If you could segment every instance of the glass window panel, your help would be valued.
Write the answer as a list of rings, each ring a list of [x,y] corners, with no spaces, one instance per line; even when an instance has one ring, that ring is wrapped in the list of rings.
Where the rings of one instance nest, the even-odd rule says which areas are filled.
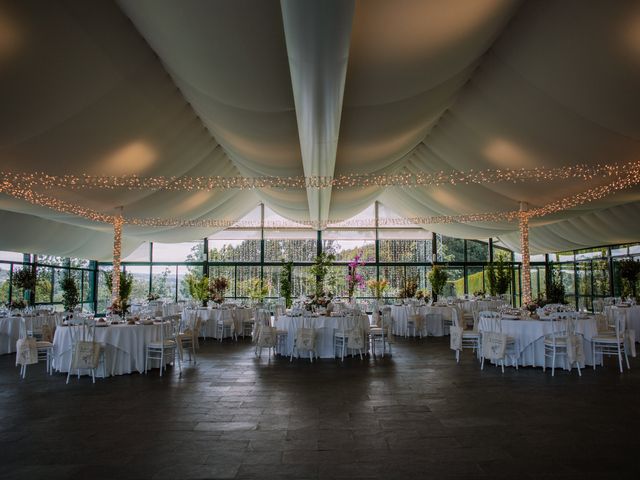
[[[379,261],[392,263],[395,262],[408,262],[421,263],[430,262],[432,254],[431,248],[432,240],[379,240]]]
[[[204,259],[204,241],[198,241],[196,242],[168,243],[162,243],[154,242],[153,247],[153,262],[202,262]]]
[[[405,275],[405,271],[403,266],[380,266],[380,279],[386,279],[389,284],[384,294],[385,297],[398,297],[400,294],[400,290],[403,288]]]
[[[557,252],[559,253],[550,254],[550,261],[559,262],[570,262],[574,261],[574,253],[572,252]]]
[[[67,270],[63,268],[52,268],[53,274],[53,302],[55,303],[62,302],[62,296],[63,292],[60,285],[60,281],[63,277],[63,276],[67,274]]]
[[[539,254],[537,255],[531,255],[530,258],[530,262],[545,262],[545,255],[543,254]]]
[[[36,297],[35,299],[36,303],[50,303],[53,288],[52,281],[52,270],[50,267],[38,266],[37,269],[37,274]],[[77,286],[80,288],[80,285]]]
[[[531,286],[532,298],[535,299],[542,296],[543,297],[546,293],[546,271],[545,267],[531,267]]]
[[[437,245],[437,260],[443,262],[464,262],[464,240],[456,238],[448,237],[438,234],[436,235]]]
[[[209,265],[209,278],[212,279],[220,277],[223,277],[227,279],[228,287],[225,296],[231,298],[235,296],[235,278],[236,266],[231,266]]]
[[[443,297],[455,296],[464,295],[464,282],[463,269],[459,268],[446,268],[449,277],[445,286],[442,293]]]
[[[488,249],[488,243],[483,242],[474,240],[467,240],[467,262],[485,262],[489,260]]]
[[[19,262],[23,262],[24,257],[23,253],[8,251],[0,251],[0,258],[1,260],[5,260]]]
[[[292,272],[292,276],[293,298],[297,298],[301,296],[313,293],[315,286],[315,279],[311,273],[309,266],[294,266]]]
[[[334,254],[336,261],[349,261],[353,259],[357,253],[361,253],[366,262],[375,262],[375,230],[348,231],[328,230],[323,235],[323,251]]]
[[[202,275],[202,269],[198,267],[198,268],[181,265],[177,266],[178,294],[178,300],[190,300],[189,289],[186,280],[187,275],[191,272],[199,272],[200,275]]]
[[[593,294],[599,296],[610,296],[610,283],[608,261],[606,260],[594,260],[592,273],[593,277]]]
[[[628,254],[628,247],[626,246],[618,246],[616,247],[612,247],[611,250],[611,255],[614,256],[623,256]]]
[[[9,280],[10,276],[10,270],[11,264],[0,263],[0,302],[5,303],[9,302],[9,298],[10,282]]]
[[[132,302],[140,303],[147,299],[149,292],[149,284],[150,266],[137,266],[127,265],[125,267],[125,271],[133,276],[133,284],[130,298]]]
[[[83,285],[82,298],[83,302],[93,302],[93,281],[92,283],[93,272],[89,270],[82,270],[83,281]],[[93,308],[93,306],[91,305],[87,307]]]
[[[268,296],[271,297],[276,297],[276,298],[280,296],[280,276],[281,266],[263,266],[263,277],[265,282],[269,288]]]
[[[260,253],[261,241],[254,239],[238,240],[227,239],[223,240],[209,240],[209,262],[255,262],[260,261]]]
[[[639,254],[640,252],[640,244],[634,244],[629,246],[629,253],[633,255],[634,254]],[[605,250],[606,252],[606,248],[601,250]],[[604,256],[607,254],[605,253],[603,256]]]
[[[170,301],[175,301],[176,293],[176,267],[172,266],[152,265],[152,292],[159,295],[160,299]]]
[[[253,282],[257,279],[260,280],[261,271],[260,270],[260,266],[238,266],[236,269],[236,290],[235,297],[249,297]]]
[[[573,264],[559,264],[561,278],[565,289],[565,293],[567,297],[571,295],[572,299],[576,292],[575,287],[575,273]]]
[[[97,303],[98,301],[97,309],[99,313],[104,313],[111,303],[111,293],[107,287],[106,282],[106,276],[105,272],[110,272],[112,268],[111,268],[110,264],[106,266],[99,266],[98,277],[98,294]]]
[[[486,292],[487,289],[484,282],[484,267],[476,267],[468,266],[467,269],[467,277],[468,293],[474,294],[477,292]]]
[[[503,258],[505,261],[510,262],[512,261],[512,253],[510,250],[503,248],[494,246],[493,249],[493,255],[494,261],[496,261],[500,258]]]
[[[576,260],[584,260],[594,258],[601,258],[606,256],[607,252],[606,248],[600,248],[598,249],[590,249],[580,250],[576,252]]]
[[[65,266],[69,265],[69,259],[66,257],[55,256],[49,255],[37,255],[37,262],[40,264],[56,266]]]
[[[134,250],[130,254],[123,258],[122,262],[148,262],[150,258],[150,242],[144,242]],[[154,248],[155,250],[155,243]]]
[[[90,261],[87,259],[83,259],[72,257],[70,259],[69,257],[70,266],[73,267],[89,267]]]
[[[287,231],[277,230],[275,231],[265,231],[265,261],[271,262],[284,260],[289,261],[304,262],[313,261],[317,253],[317,237],[316,232],[308,231]]]

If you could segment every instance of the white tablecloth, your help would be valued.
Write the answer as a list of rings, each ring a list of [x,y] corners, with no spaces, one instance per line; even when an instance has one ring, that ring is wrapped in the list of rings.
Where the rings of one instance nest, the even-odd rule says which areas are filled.
[[[313,318],[313,322],[316,333],[316,350],[319,357],[324,358],[334,358],[333,339],[334,330],[341,329],[345,318],[343,317],[334,317],[320,316]],[[292,350],[296,332],[295,324],[300,324],[302,321],[302,317],[279,316],[275,322],[276,329],[288,331],[287,346],[287,355]],[[365,314],[361,314],[358,318],[366,339],[368,337],[369,327],[369,316]]]
[[[640,342],[640,306],[636,305],[628,307],[624,307],[608,306],[604,307],[604,313],[610,318],[614,318],[611,316],[617,312],[617,311],[621,313],[624,312],[626,316],[626,329],[635,330],[636,342]]]
[[[515,338],[517,343],[520,354],[519,361],[519,366],[535,366],[542,367],[544,362],[544,336],[552,333],[552,324],[550,321],[525,319],[516,320],[503,318],[501,323],[502,327],[502,333],[508,336]],[[576,333],[581,334],[584,338],[584,351],[586,364],[593,365],[593,357],[590,339],[597,334],[597,327],[595,318],[591,317],[586,319],[579,319],[576,324]],[[561,362],[560,366],[564,366]]]
[[[95,341],[105,345],[105,372],[106,376],[128,374],[135,371],[144,373],[145,345],[151,342],[159,341],[161,324],[145,325],[128,325],[115,325],[95,328]],[[69,327],[63,326],[57,328],[54,337],[54,369],[67,373],[71,358],[71,337],[69,329],[74,328],[80,333],[80,327]]]
[[[14,353],[16,350],[16,342],[19,338],[21,317],[2,317],[0,320],[0,354],[5,354]],[[52,328],[55,326],[56,314],[50,315],[40,315],[32,317],[27,317],[31,322],[32,328],[39,328],[45,323],[49,324]]]
[[[182,313],[182,319],[192,325],[196,318],[200,318],[202,322],[200,337],[218,338],[216,326],[218,321],[223,318],[234,324],[235,331],[240,335],[242,332],[242,325],[245,320],[249,320],[253,315],[253,309],[247,308],[236,308],[232,309],[218,308],[209,308],[202,307],[195,309],[185,308]]]
[[[391,308],[393,323],[393,329],[392,331],[394,335],[405,335],[408,316],[407,306],[392,305]],[[422,306],[417,308],[417,313],[425,317],[428,313],[435,314],[440,314],[443,320],[452,320],[456,317],[460,322],[459,310],[451,306]],[[445,335],[445,329],[442,322],[429,318],[427,321],[427,331],[428,335],[440,337]]]

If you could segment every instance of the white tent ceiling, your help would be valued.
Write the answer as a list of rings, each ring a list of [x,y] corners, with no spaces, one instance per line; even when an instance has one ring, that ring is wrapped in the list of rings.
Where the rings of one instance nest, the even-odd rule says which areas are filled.
[[[0,160],[2,171],[151,176],[329,176],[353,173],[421,172],[494,168],[527,168],[638,161],[640,154],[640,6],[637,1],[393,0],[281,0],[175,0],[65,1],[6,1],[0,4]],[[137,190],[53,190],[48,194],[110,215],[121,204],[127,217],[237,220],[261,201],[288,219],[318,221],[349,218],[377,200],[407,218],[516,210],[521,200],[537,207],[596,185],[598,181],[562,181],[405,188],[277,189],[180,192]],[[3,221],[0,248],[103,259],[110,258],[111,227],[0,195],[0,215]],[[532,253],[640,240],[640,187],[532,222],[530,238]],[[465,238],[497,237],[518,250],[517,224],[483,223],[428,225],[434,231]],[[123,237],[125,254],[143,240],[184,241],[210,234],[212,229],[126,227]]]

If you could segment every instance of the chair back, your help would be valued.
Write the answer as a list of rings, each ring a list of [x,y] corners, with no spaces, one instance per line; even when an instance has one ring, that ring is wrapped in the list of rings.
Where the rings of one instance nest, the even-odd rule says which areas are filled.
[[[501,317],[499,313],[490,311],[479,311],[479,317],[478,330],[480,331],[487,332],[502,333]]]

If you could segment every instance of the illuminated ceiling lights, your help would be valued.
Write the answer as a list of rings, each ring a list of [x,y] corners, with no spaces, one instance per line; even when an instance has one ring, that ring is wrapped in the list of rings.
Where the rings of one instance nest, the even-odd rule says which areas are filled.
[[[463,171],[380,174],[350,174],[333,177],[313,176],[268,177],[176,176],[142,177],[135,175],[110,176],[90,175],[51,175],[44,173],[0,172],[0,183],[6,183],[21,189],[54,189],[58,188],[75,190],[86,189],[123,189],[136,190],[141,189],[175,191],[186,191],[271,188],[296,189],[311,188],[324,189],[329,188],[400,187],[410,187],[479,184],[535,182],[574,179],[585,181],[602,178],[616,177],[627,171],[640,169],[640,160],[623,164],[586,165],[582,164],[553,168],[542,167],[531,169],[492,169]]]

